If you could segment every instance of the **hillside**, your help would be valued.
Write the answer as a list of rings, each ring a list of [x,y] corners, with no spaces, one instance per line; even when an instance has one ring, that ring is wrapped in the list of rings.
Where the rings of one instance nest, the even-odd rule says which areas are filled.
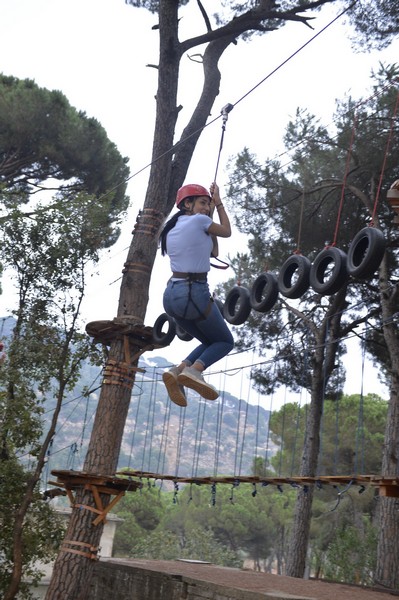
[[[142,359],[138,365],[145,371],[137,375],[122,442],[118,470],[127,467],[133,470],[180,476],[250,475],[254,456],[269,457],[274,446],[268,436],[269,411],[224,392],[216,402],[205,401],[194,392],[188,390],[188,406],[182,409],[170,402],[162,381],[162,372],[170,366],[165,359],[151,355],[149,359]],[[59,417],[57,430],[49,450],[45,479],[50,478],[50,471],[56,469],[70,469],[81,470],[89,441],[100,391],[102,378],[101,369],[86,363],[83,367],[80,379],[73,392],[66,397]],[[6,340],[11,334],[15,321],[12,317],[2,317],[0,338]],[[54,408],[54,400],[50,398],[44,403],[44,431]]]
[[[268,426],[269,412],[224,392],[216,402],[203,401],[195,392],[188,390],[188,406],[183,409],[170,402],[161,378],[163,370],[169,366],[163,358],[152,356],[150,361],[141,360],[139,366],[145,370],[144,374],[139,373],[133,391],[131,404],[125,428],[118,467],[164,474],[184,476],[200,476],[220,474],[250,474],[254,455],[265,457],[266,449],[270,452],[272,445],[268,437]],[[49,459],[49,469],[81,469],[90,435],[101,384],[101,373],[99,369],[86,365],[74,394],[65,401]],[[84,389],[91,391],[87,397],[81,396]]]

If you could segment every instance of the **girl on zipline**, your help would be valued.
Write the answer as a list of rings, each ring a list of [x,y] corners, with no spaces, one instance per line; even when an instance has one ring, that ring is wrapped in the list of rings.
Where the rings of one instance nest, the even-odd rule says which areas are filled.
[[[201,342],[180,364],[163,373],[163,380],[171,400],[179,406],[187,406],[184,386],[193,389],[206,399],[215,400],[219,395],[216,389],[205,381],[202,375],[204,370],[228,354],[234,348],[234,341],[221,313],[210,293],[206,275],[210,269],[210,258],[218,255],[218,237],[231,237],[230,222],[220,197],[218,186],[213,182],[209,191],[200,185],[194,184],[185,185],[178,190],[176,201],[178,211],[166,224],[160,235],[161,253],[169,255],[172,274],[164,293],[163,302],[166,313],[173,318],[181,328]],[[214,222],[212,217],[216,208],[220,223]]]

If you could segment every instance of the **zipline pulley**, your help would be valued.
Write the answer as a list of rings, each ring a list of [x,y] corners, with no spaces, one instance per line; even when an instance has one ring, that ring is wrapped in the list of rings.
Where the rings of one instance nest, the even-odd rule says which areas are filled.
[[[217,161],[214,179],[215,183],[216,182],[220,158],[223,145],[224,135],[228,118],[228,115],[234,107],[231,103],[227,103],[221,110],[222,120],[222,131],[220,144]]]
[[[231,103],[227,103],[221,110],[221,112],[223,119],[223,128],[224,128],[228,118],[228,115],[234,107]]]

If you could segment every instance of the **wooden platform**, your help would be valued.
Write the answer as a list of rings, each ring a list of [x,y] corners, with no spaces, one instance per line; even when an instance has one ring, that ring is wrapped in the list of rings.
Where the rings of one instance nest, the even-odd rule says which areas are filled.
[[[115,318],[112,320],[106,320],[89,322],[86,326],[86,331],[89,336],[93,338],[95,342],[109,345],[115,338],[127,336],[133,340],[139,347],[146,347],[153,343],[152,336],[152,327],[146,326],[136,320],[129,318]]]
[[[161,480],[171,481],[177,483],[193,483],[199,485],[225,484],[236,485],[243,483],[259,484],[261,486],[273,485],[277,487],[284,485],[288,485],[292,487],[305,487],[311,485],[321,487],[325,485],[340,486],[358,486],[361,488],[368,486],[378,487],[380,496],[395,497],[399,497],[399,477],[383,477],[376,475],[354,475],[303,477],[299,476],[291,477],[270,477],[248,476],[188,477],[183,477],[132,470],[117,473],[131,478]]]
[[[74,471],[59,471],[55,470],[50,472],[57,477],[57,481],[49,481],[49,484],[63,490],[68,497],[73,508],[87,509],[97,515],[92,524],[97,525],[102,521],[106,522],[106,517],[108,513],[125,494],[128,491],[135,491],[141,487],[141,483],[136,481],[120,478],[120,477]],[[75,492],[79,489],[83,489],[92,493],[95,506],[91,506],[82,504],[77,504]],[[114,497],[105,507],[102,501],[101,494],[105,494]]]

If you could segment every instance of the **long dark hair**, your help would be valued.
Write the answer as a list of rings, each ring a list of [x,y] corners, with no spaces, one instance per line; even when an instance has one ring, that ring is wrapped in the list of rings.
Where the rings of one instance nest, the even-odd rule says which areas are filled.
[[[166,240],[168,232],[175,226],[180,216],[187,214],[190,211],[183,206],[184,200],[195,201],[196,196],[191,197],[187,197],[183,199],[179,205],[179,211],[168,220],[160,234],[160,239],[161,253],[163,257],[167,253]]]

